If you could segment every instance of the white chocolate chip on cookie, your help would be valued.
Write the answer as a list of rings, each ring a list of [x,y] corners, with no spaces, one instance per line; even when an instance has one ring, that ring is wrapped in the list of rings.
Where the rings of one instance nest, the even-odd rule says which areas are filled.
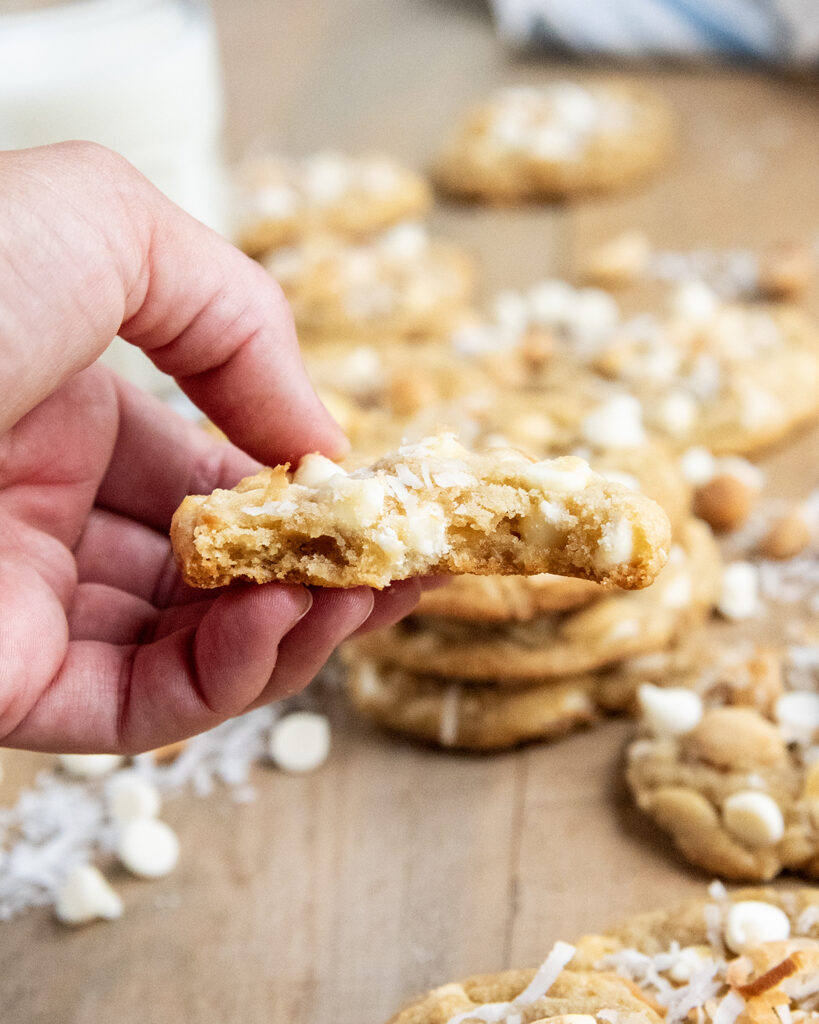
[[[345,475],[345,471],[340,466],[318,453],[309,453],[302,457],[293,476],[293,483],[303,486],[313,488],[318,487],[337,475]]]
[[[749,790],[731,794],[724,803],[722,810],[723,820],[727,829],[742,842],[753,848],[774,845],[783,837],[785,828],[783,815],[776,801],[766,793]]]
[[[701,719],[703,712],[702,700],[694,691],[680,687],[663,688],[648,684],[642,684],[638,690],[638,700],[644,721],[655,734],[675,736],[687,733],[694,729]]]
[[[764,942],[784,941],[790,934],[790,923],[786,914],[780,909],[772,904],[754,900],[735,903],[728,911],[724,932],[725,943],[731,951],[739,954]]]
[[[754,565],[746,561],[736,561],[726,566],[723,572],[721,592],[716,607],[724,617],[734,621],[751,618],[758,614],[760,610],[758,570]]]

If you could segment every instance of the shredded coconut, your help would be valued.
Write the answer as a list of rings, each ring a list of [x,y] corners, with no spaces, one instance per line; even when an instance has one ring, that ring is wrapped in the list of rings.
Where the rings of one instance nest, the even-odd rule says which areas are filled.
[[[132,765],[105,779],[67,780],[57,769],[40,771],[33,786],[22,791],[14,807],[0,809],[0,845],[5,847],[0,878],[0,921],[7,920],[32,907],[54,904],[58,890],[72,868],[115,851],[118,829],[105,793],[120,772],[131,773],[152,783],[166,795],[179,794],[190,788],[199,798],[211,795],[220,784],[228,788],[233,799],[241,803],[255,799],[255,791],[248,781],[252,764],[265,760],[270,730],[282,707],[265,706],[191,739],[173,763],[157,763],[150,753],[135,757]]]
[[[512,1023],[515,1017],[519,1017],[519,1010],[535,1002],[547,993],[576,952],[575,947],[563,941],[558,941],[536,973],[529,985],[513,1001],[484,1004],[455,1015],[448,1020],[447,1024],[459,1024],[466,1021],[474,1021],[486,1024]]]

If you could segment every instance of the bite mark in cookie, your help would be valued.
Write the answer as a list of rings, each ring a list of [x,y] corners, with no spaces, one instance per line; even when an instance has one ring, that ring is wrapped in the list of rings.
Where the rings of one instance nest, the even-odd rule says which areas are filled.
[[[196,587],[217,587],[237,578],[259,583],[277,580],[333,587],[386,586],[393,581],[426,574],[512,574],[559,573],[635,589],[647,586],[667,561],[671,529],[666,515],[652,500],[594,473],[584,461],[573,456],[539,462],[513,449],[471,453],[450,434],[441,434],[401,448],[367,468],[348,472],[319,455],[307,455],[294,471],[283,465],[247,478],[234,488],[186,498],[174,516],[170,535],[184,579]]]

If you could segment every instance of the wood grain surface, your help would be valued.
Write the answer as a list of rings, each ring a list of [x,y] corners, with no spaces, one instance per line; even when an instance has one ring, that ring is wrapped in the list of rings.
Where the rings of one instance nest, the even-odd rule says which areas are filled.
[[[627,914],[700,892],[707,879],[689,869],[631,807],[621,776],[622,749],[631,727],[620,720],[554,744],[493,757],[442,755],[388,738],[359,721],[337,700],[329,702],[335,744],[329,762],[316,774],[301,779],[257,768],[258,801],[238,806],[221,793],[207,800],[176,798],[164,815],[179,833],[183,852],[179,871],[159,883],[114,877],[127,905],[123,920],[69,932],[45,912],[32,912],[0,928],[0,1019],[18,1024],[379,1024],[417,991],[471,972],[539,962],[554,940],[604,926]],[[303,154],[319,147],[383,148],[420,167],[427,163],[463,106],[504,81],[537,81],[566,72],[569,65],[517,59],[495,39],[484,5],[441,0],[217,0],[228,100],[227,144],[232,159],[274,145]],[[819,95],[815,84],[744,70],[629,68],[667,93],[682,121],[678,154],[668,172],[641,192],[572,206],[505,211],[441,206],[433,216],[434,227],[471,245],[479,255],[485,288],[525,285],[551,273],[572,273],[593,241],[636,223],[661,246],[753,245],[782,238],[811,240],[819,236]],[[773,481],[787,491],[817,486],[819,437],[814,431],[772,457]],[[2,797],[9,800],[44,758],[8,753]]]

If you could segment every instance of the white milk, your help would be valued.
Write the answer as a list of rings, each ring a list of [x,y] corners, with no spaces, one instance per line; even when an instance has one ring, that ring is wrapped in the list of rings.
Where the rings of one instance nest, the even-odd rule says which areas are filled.
[[[206,3],[196,0],[81,0],[48,4],[18,1],[0,17],[0,149],[24,148],[69,139],[92,139],[120,152],[178,204],[214,228],[227,234],[227,198],[221,148],[223,113],[222,86],[214,27]],[[155,390],[167,382],[140,353],[118,341],[105,357],[132,380]]]

